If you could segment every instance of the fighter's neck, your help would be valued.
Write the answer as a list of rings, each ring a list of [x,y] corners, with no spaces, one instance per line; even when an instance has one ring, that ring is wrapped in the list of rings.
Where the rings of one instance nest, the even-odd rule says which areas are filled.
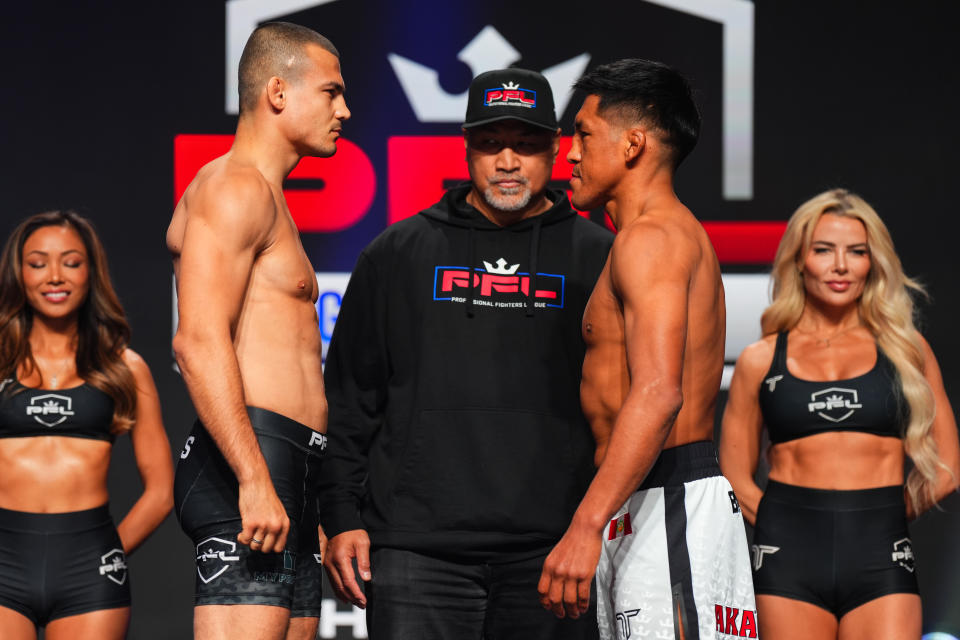
[[[621,229],[651,211],[671,208],[679,201],[673,189],[672,173],[658,172],[646,175],[638,172],[624,177],[613,192],[605,207],[606,211],[617,229]]]
[[[301,157],[291,143],[278,131],[271,127],[258,126],[256,122],[242,118],[238,123],[236,135],[231,150],[231,157],[233,161],[255,167],[271,184],[281,187],[288,174],[295,168]]]

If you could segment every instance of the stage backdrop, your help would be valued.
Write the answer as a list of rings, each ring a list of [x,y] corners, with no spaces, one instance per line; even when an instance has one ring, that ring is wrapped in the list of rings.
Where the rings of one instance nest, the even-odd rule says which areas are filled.
[[[327,340],[335,323],[341,294],[360,249],[389,224],[427,206],[466,174],[460,128],[469,80],[481,71],[513,64],[542,71],[552,82],[565,135],[583,98],[568,87],[585,69],[626,56],[662,60],[685,72],[695,86],[704,121],[701,142],[679,172],[676,191],[704,222],[721,258],[728,292],[728,363],[759,334],[758,317],[767,300],[767,268],[787,216],[806,198],[830,187],[844,186],[862,194],[888,222],[907,272],[925,282],[933,300],[921,305],[921,325],[939,358],[949,394],[960,402],[960,344],[955,336],[957,251],[953,174],[958,165],[956,16],[951,3],[926,0],[894,6],[840,0],[760,3],[738,0],[460,2],[400,0],[244,0],[195,2],[176,0],[165,2],[5,3],[0,51],[5,63],[0,183],[5,198],[0,230],[5,236],[20,217],[45,209],[71,206],[94,219],[108,248],[113,276],[134,328],[134,346],[151,365],[163,402],[164,416],[176,458],[195,416],[170,354],[175,319],[171,266],[162,241],[172,207],[199,165],[228,149],[236,121],[236,66],[243,43],[256,24],[278,18],[307,25],[331,38],[340,51],[351,113],[335,158],[303,161],[286,186],[287,197],[320,282],[319,322]],[[130,561],[134,600],[131,639],[190,637],[194,550],[172,516]],[[924,605],[924,631],[960,635],[960,497],[955,495],[911,526]],[[139,491],[129,442],[120,440],[111,474],[112,512],[121,518]],[[366,638],[362,613],[327,599],[320,632],[322,638]],[[561,155],[552,177],[564,189],[570,170]],[[603,212],[584,212],[601,225]]]

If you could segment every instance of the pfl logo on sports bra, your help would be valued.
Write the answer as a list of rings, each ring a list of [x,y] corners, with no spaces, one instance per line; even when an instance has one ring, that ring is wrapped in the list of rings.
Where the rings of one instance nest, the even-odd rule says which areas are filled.
[[[808,404],[808,411],[832,422],[840,422],[850,417],[856,409],[862,408],[862,404],[858,404],[858,391],[851,389],[832,387],[811,394],[811,400]]]
[[[72,398],[56,394],[43,394],[31,398],[30,405],[26,407],[26,414],[33,417],[36,421],[48,427],[53,427],[63,422],[69,417],[74,415],[72,408]]]

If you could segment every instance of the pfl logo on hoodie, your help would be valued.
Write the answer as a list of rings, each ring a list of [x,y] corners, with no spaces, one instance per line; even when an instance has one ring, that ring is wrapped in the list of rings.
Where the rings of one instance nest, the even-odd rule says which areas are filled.
[[[474,305],[504,308],[525,308],[531,293],[532,281],[535,306],[541,308],[564,308],[565,276],[538,272],[535,279],[527,272],[519,272],[519,264],[510,265],[502,256],[494,263],[483,260],[484,269],[473,268],[471,281],[471,268],[459,266],[436,266],[435,272],[433,300],[465,303],[468,288],[473,287]]]

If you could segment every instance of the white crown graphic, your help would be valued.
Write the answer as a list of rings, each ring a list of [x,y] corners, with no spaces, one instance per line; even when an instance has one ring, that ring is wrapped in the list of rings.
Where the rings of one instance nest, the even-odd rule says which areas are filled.
[[[519,84],[512,82],[507,81],[509,82],[503,83],[504,90],[505,89],[510,90],[514,90],[519,89]]]
[[[491,273],[503,275],[513,275],[517,270],[520,264],[515,264],[508,267],[505,259],[501,257],[496,263],[496,267],[489,262],[483,260],[483,263],[488,273]]]

